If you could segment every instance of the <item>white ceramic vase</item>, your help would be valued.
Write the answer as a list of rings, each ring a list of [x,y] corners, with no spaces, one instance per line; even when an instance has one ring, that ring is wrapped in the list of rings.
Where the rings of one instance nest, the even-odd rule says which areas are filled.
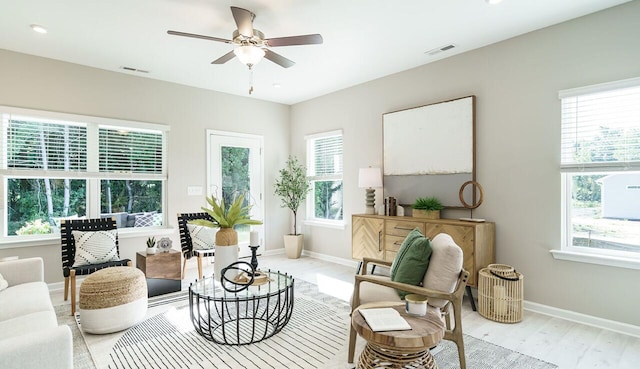
[[[221,281],[221,273],[222,269],[237,261],[238,261],[238,245],[221,246],[223,245],[216,245],[215,249],[214,266],[214,276],[216,281]],[[226,273],[226,278],[231,280],[237,275],[237,271],[230,271]]]

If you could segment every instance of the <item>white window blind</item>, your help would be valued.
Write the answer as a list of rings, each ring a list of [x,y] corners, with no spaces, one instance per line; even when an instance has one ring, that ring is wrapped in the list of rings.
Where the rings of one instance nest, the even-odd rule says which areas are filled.
[[[312,161],[309,166],[309,177],[317,177],[321,176],[326,178],[326,176],[337,175],[341,176],[343,171],[342,148],[342,136],[341,131],[337,133],[331,133],[328,135],[315,138],[311,140],[313,153],[312,157]]]
[[[124,130],[121,128],[109,128],[101,127],[99,130],[99,156],[100,154],[99,166],[100,172],[121,173],[138,173],[159,174],[163,174],[163,132],[159,131],[146,131]]]
[[[3,168],[14,169],[56,171],[86,171],[87,165],[86,151],[87,131],[85,124],[54,121],[9,114],[3,114],[2,127],[6,134],[6,140],[2,156]]]
[[[640,169],[640,78],[560,92],[561,104],[561,170],[568,171],[595,169],[606,171],[619,170]]]

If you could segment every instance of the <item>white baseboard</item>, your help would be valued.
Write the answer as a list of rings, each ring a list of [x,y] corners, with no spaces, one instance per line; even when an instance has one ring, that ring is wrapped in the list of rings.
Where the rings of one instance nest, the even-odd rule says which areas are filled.
[[[267,250],[261,253],[265,256],[270,256],[283,254],[285,253],[285,249],[283,248],[278,248],[280,249],[271,250]]]
[[[601,318],[571,311],[557,308],[550,306],[532,302],[524,301],[524,308],[525,310],[542,314],[574,322],[599,328],[636,337],[640,337],[640,326],[637,326],[629,324]]]
[[[356,268],[359,262],[351,259],[340,258],[324,254],[305,250],[303,250],[303,255],[337,264]],[[355,275],[355,269],[354,272]]]

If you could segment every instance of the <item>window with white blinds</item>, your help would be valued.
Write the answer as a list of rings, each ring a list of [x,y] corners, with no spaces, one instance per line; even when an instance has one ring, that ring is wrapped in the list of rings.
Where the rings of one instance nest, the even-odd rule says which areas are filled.
[[[307,142],[307,174],[311,184],[311,192],[307,199],[307,220],[316,221],[326,224],[342,224],[343,216],[343,141],[342,131],[338,130],[307,136],[305,138]]]
[[[313,153],[312,157],[313,159],[309,166],[308,171],[310,177],[327,176],[341,176],[343,168],[342,151],[342,136],[341,132],[330,132],[326,137],[322,136],[310,139],[310,143],[312,147]]]
[[[99,128],[99,166],[100,172],[121,173],[145,173],[162,174],[163,170],[163,134],[159,131],[136,131],[121,128]]]
[[[17,115],[3,114],[3,129],[5,133],[5,150],[1,151],[6,154],[3,167],[14,169],[56,171],[86,171],[86,125],[80,124],[49,121]]]
[[[561,166],[563,250],[582,255],[598,255],[619,257],[623,260],[640,260],[640,197],[635,189],[640,183],[640,78],[626,80],[560,91],[561,107]]]
[[[17,237],[37,239],[50,237],[58,232],[61,219],[115,217],[118,228],[129,228],[162,226],[166,220],[164,213],[166,197],[166,147],[168,127],[161,125],[0,106],[1,127],[0,148],[0,197],[0,229],[4,230],[0,236],[0,248],[3,240],[12,241]]]
[[[575,169],[596,168],[603,170],[617,170],[640,169],[640,78],[577,89],[561,91],[559,95],[561,99],[561,166],[563,170],[570,171]]]

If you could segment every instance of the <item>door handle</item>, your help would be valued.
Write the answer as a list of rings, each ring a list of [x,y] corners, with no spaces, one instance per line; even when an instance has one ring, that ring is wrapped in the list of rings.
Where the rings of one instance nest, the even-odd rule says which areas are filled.
[[[382,252],[382,241],[381,243],[382,235],[382,231],[379,231],[378,243],[379,247],[379,252]]]
[[[402,230],[406,230],[411,231],[415,228],[411,228],[401,227],[395,226],[394,229]]]

